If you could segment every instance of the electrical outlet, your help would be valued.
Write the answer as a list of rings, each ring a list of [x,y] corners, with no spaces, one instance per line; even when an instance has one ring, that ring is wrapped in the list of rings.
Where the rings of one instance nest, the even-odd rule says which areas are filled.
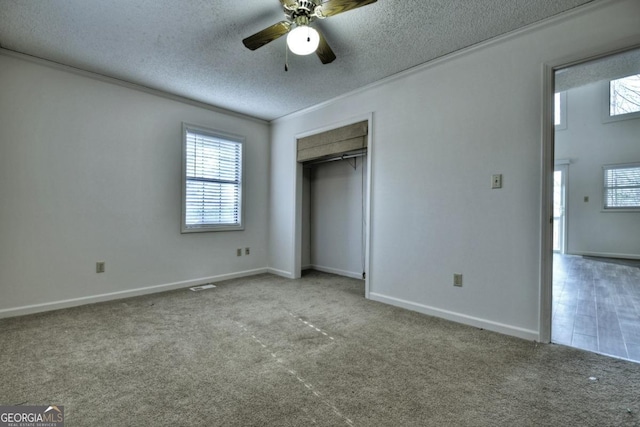
[[[239,256],[237,257],[242,256],[242,249],[240,248],[238,248],[236,252],[236,255]]]
[[[497,189],[502,188],[502,174],[496,174],[492,175],[492,189]]]
[[[247,247],[245,249],[245,255],[250,255],[250,249],[251,248]]]
[[[454,278],[453,282],[454,286],[458,287],[462,287],[463,285],[463,275],[458,273],[454,273]]]
[[[104,273],[105,271],[105,262],[103,261],[101,262],[96,262],[96,273]]]

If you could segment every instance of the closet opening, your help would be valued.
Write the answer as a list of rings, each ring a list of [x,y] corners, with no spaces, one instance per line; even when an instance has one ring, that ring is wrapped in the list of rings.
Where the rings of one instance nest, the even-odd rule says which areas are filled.
[[[299,272],[314,270],[357,279],[365,280],[365,296],[368,296],[369,219],[370,207],[370,148],[369,119],[300,137],[296,141],[298,169],[297,190],[298,208],[296,213],[299,241],[297,245]]]
[[[323,159],[303,163],[303,201],[302,270],[316,270],[364,280],[366,276],[365,263],[365,232],[367,148],[352,152],[347,152]]]

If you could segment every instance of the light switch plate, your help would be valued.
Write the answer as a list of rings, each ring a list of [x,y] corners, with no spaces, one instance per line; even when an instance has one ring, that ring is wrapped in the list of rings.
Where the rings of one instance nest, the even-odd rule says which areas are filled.
[[[492,189],[497,189],[502,188],[502,174],[496,174],[492,175]]]

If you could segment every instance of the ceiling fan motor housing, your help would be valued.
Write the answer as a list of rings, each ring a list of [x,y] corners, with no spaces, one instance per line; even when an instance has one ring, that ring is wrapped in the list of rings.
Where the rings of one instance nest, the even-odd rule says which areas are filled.
[[[307,0],[301,0],[296,2],[295,6],[290,9],[290,13],[289,15],[290,19],[298,25],[307,25],[312,22],[314,18],[325,18],[322,14],[321,7],[318,3],[320,3],[319,1]]]
[[[313,13],[316,7],[316,3],[312,0],[302,0],[297,2],[298,5],[297,10],[300,14],[301,11],[305,11],[309,15]]]

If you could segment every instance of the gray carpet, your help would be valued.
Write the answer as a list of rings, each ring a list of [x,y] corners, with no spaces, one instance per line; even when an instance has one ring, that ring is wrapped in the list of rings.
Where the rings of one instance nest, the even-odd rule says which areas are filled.
[[[67,426],[540,426],[593,426],[640,425],[640,365],[555,345],[541,345],[457,324],[365,300],[363,282],[312,271],[296,282],[267,274],[219,283],[215,289],[198,292],[182,290],[0,321],[0,404],[64,404]]]

